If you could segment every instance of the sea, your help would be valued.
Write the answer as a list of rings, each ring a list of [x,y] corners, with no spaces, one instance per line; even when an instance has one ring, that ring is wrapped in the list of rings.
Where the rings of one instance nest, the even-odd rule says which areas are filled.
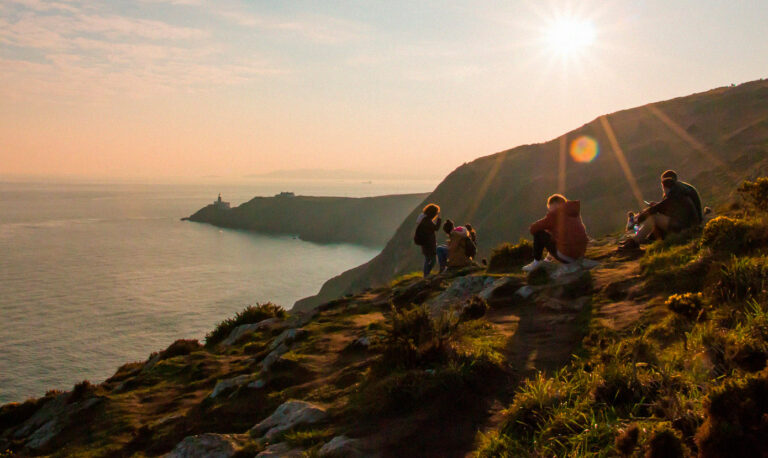
[[[381,249],[347,244],[320,244],[305,242],[291,235],[276,236],[180,221],[221,195],[235,206],[256,196],[268,196],[287,191],[304,195],[357,197],[431,191],[437,182],[392,180],[368,182],[346,180],[308,181],[253,180],[237,184],[202,180],[198,183],[167,183],[56,181],[31,182],[18,179],[0,180],[0,404],[41,396],[49,389],[67,390],[80,381],[100,382],[112,375],[122,363],[145,360],[151,352],[162,350],[178,338],[202,339],[216,324],[250,304],[271,301],[289,309],[296,300],[316,293],[327,279],[373,258]]]

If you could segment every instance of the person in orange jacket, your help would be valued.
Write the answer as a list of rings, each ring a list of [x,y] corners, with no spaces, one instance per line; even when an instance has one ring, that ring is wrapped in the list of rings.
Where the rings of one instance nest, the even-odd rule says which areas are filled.
[[[527,272],[533,271],[544,263],[543,256],[545,248],[553,258],[565,264],[571,264],[583,257],[586,251],[588,240],[586,230],[580,215],[580,201],[568,201],[562,194],[554,194],[548,198],[547,205],[548,211],[545,217],[533,223],[530,227],[530,231],[534,239],[534,261],[522,268]]]

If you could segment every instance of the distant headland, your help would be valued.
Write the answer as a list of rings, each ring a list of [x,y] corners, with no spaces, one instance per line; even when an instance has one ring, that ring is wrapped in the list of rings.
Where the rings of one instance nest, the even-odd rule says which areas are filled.
[[[271,197],[256,197],[236,207],[232,207],[219,194],[218,199],[183,220],[210,224],[220,227],[250,230],[264,233],[296,235],[303,240],[319,243],[350,243],[368,246],[383,247],[406,215],[423,202],[429,193],[393,195],[363,198],[302,196],[286,191]]]

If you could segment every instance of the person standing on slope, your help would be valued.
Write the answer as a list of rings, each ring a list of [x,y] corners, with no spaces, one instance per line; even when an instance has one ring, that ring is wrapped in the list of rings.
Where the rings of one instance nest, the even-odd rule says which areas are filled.
[[[428,204],[417,219],[417,225],[414,236],[414,240],[415,244],[421,246],[422,253],[424,256],[424,262],[423,273],[425,278],[430,274],[436,262],[437,245],[436,236],[436,232],[441,228],[441,220],[439,216],[440,208],[437,204]]]
[[[548,211],[545,217],[533,223],[530,227],[530,231],[534,239],[534,261],[522,268],[527,272],[532,272],[542,265],[544,248],[552,257],[564,264],[573,264],[585,255],[588,242],[586,230],[580,215],[580,201],[568,201],[563,195],[555,194],[548,198],[547,203]]]

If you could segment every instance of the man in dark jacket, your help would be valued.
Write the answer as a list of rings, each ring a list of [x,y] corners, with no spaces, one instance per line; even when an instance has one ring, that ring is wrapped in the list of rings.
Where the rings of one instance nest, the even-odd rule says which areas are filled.
[[[414,237],[414,242],[420,246],[425,259],[423,271],[425,278],[430,274],[436,262],[437,245],[436,240],[436,232],[441,228],[441,220],[439,216],[440,208],[437,204],[430,204],[425,206],[421,214],[417,220],[417,226]]]
[[[636,248],[647,240],[653,233],[658,239],[663,239],[667,233],[681,231],[699,223],[700,218],[697,214],[696,206],[690,197],[673,178],[664,178],[661,183],[664,193],[663,201],[651,205],[637,216],[637,221],[642,223],[637,233],[622,244],[622,248]]]
[[[675,182],[675,186],[687,196],[691,199],[695,207],[698,219],[697,223],[701,223],[703,220],[703,211],[700,196],[696,188],[692,185],[686,182],[680,181],[676,172],[672,170],[666,170],[661,176],[662,180],[669,178],[673,179]]]

